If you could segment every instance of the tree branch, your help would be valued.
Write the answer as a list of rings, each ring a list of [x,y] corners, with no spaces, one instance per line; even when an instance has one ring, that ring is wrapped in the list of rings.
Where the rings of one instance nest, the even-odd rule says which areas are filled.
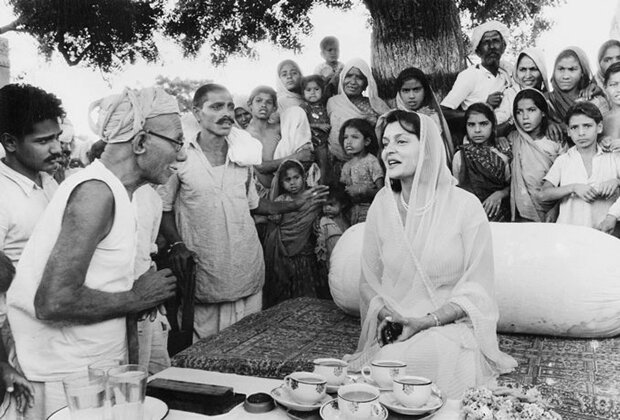
[[[12,22],[4,26],[0,26],[0,34],[1,34],[12,31],[21,31],[20,27],[22,23],[22,17],[19,17]]]

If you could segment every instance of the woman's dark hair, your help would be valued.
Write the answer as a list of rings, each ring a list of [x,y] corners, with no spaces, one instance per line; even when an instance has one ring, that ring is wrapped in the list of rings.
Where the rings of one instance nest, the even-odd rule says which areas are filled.
[[[472,113],[478,113],[483,115],[490,121],[492,125],[492,129],[490,139],[489,137],[488,143],[493,146],[496,146],[496,135],[497,121],[493,109],[485,103],[481,102],[477,102],[469,106],[465,113],[465,129],[467,126],[467,122]]]
[[[549,122],[549,111],[547,102],[543,95],[538,91],[531,89],[524,89],[519,92],[516,96],[513,103],[513,114],[516,119],[517,112],[518,102],[524,99],[530,99],[534,102],[535,106],[541,110],[543,114],[543,116],[540,127],[541,132],[545,133],[547,130]]]
[[[416,135],[418,138],[420,137],[421,127],[420,119],[417,113],[409,111],[397,110],[393,110],[383,115],[383,121],[377,125],[376,134],[378,139],[382,139],[385,128],[390,124],[397,121],[403,129],[409,133]],[[400,180],[394,179],[390,179],[390,184],[393,191],[399,192],[403,189]],[[383,159],[380,160],[383,169],[385,170]],[[381,151],[383,148],[381,140]]]
[[[609,80],[609,79],[612,75],[620,72],[620,62],[616,62],[609,66],[604,75],[604,83],[606,86]]]
[[[291,160],[287,160],[281,164],[278,170],[278,185],[281,190],[285,190],[282,183],[283,177],[289,169],[294,169],[298,171],[303,179],[304,175],[304,171],[303,167],[299,162]],[[304,186],[305,184],[305,178],[304,180]]]
[[[433,95],[431,87],[427,77],[423,71],[418,68],[414,67],[410,67],[401,71],[397,77],[396,82],[396,88],[397,94],[400,94],[400,91],[405,82],[414,79],[420,82],[424,90],[424,99],[421,106],[430,106],[430,102]]]
[[[356,129],[362,134],[365,139],[367,138],[370,140],[370,144],[365,147],[366,152],[377,156],[379,150],[379,146],[374,127],[370,124],[367,120],[358,118],[354,118],[348,120],[343,123],[340,129],[339,136],[339,143],[344,149],[344,136],[346,128],[351,127]]]
[[[570,120],[573,116],[578,115],[582,115],[592,119],[598,124],[603,121],[603,117],[601,112],[597,106],[590,102],[587,101],[577,102],[570,107],[567,112],[565,118],[565,123],[570,126]]]

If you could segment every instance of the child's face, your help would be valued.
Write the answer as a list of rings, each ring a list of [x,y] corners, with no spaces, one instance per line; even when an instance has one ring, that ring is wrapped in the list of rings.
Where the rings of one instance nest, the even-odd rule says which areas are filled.
[[[339,58],[339,45],[337,44],[327,44],[325,48],[321,50],[321,55],[325,60],[328,64],[336,64]]]
[[[568,132],[573,142],[574,142],[578,149],[585,149],[590,147],[596,143],[598,136],[603,130],[603,123],[598,123],[593,119],[585,115],[577,114],[570,118],[568,126]]]
[[[416,79],[411,79],[404,82],[400,90],[400,94],[401,98],[405,104],[411,111],[415,111],[421,108],[425,98],[425,94],[423,85]]]
[[[301,79],[301,75],[295,66],[291,64],[287,63],[280,69],[279,77],[282,82],[288,91],[292,91],[299,88],[299,84]]]
[[[611,74],[605,86],[605,90],[609,98],[614,105],[620,106],[620,73]]]
[[[570,56],[560,59],[554,68],[554,78],[560,90],[564,92],[569,92],[578,88],[580,80],[582,76],[582,69],[580,63],[575,57]]]
[[[370,141],[364,137],[364,136],[357,128],[351,127],[346,127],[344,133],[343,144],[345,152],[349,155],[354,156],[358,155],[365,151],[366,146],[368,145]]]
[[[332,199],[333,200],[329,200],[323,204],[323,213],[325,216],[332,217],[336,217],[341,214],[342,210],[342,207],[340,203],[336,200]]]
[[[282,185],[284,190],[291,194],[297,194],[303,190],[303,177],[298,169],[294,168],[290,168],[286,170],[286,171],[282,179]]]
[[[322,91],[319,85],[316,82],[312,81],[308,83],[305,88],[303,93],[305,100],[311,103],[315,103],[320,101],[322,95]]]
[[[493,127],[491,121],[483,114],[475,112],[471,112],[466,123],[467,136],[473,143],[477,144],[481,144],[486,142],[491,136]]]
[[[518,123],[526,133],[531,133],[537,131],[542,122],[544,114],[536,105],[532,99],[526,98],[519,101],[517,105],[516,118]]]
[[[256,95],[253,99],[250,105],[250,109],[252,113],[252,117],[257,119],[264,120],[268,119],[275,110],[276,105],[274,102],[273,98],[270,94],[265,92],[261,92]]]

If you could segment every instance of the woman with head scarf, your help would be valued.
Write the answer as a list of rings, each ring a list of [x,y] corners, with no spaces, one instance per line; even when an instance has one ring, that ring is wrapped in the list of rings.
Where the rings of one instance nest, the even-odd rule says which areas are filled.
[[[400,72],[396,80],[396,89],[397,93],[395,101],[397,109],[405,111],[416,112],[422,113],[430,117],[435,123],[441,135],[446,152],[447,163],[451,168],[454,151],[454,147],[448,126],[440,106],[426,76],[423,71],[415,67],[409,67]]]
[[[330,118],[331,128],[328,145],[332,163],[332,179],[338,180],[340,176],[340,171],[343,163],[349,159],[339,142],[339,134],[341,126],[345,121],[354,118],[360,118],[365,119],[374,125],[379,115],[390,109],[379,96],[376,84],[369,66],[363,59],[355,58],[346,63],[340,75],[338,94],[330,98],[327,103],[327,111]]]
[[[549,90],[547,69],[542,51],[536,48],[529,47],[521,51],[517,57],[516,64],[513,71],[513,78],[520,89],[530,88],[538,90],[542,92],[548,92]]]
[[[475,196],[457,187],[446,165],[445,154],[436,125],[425,115],[396,110],[383,115],[377,123],[377,133],[383,144],[382,157],[386,167],[389,182],[377,195],[368,213],[362,254],[361,301],[362,329],[357,352],[349,358],[349,369],[358,369],[372,360],[382,359],[402,360],[407,364],[407,373],[428,377],[450,398],[459,398],[467,388],[491,383],[497,376],[516,367],[516,361],[499,350],[496,332],[498,310],[494,295],[493,253],[489,223],[481,204]],[[395,324],[402,325],[402,333],[394,328]]]
[[[277,70],[276,89],[277,93],[278,111],[281,114],[285,110],[292,106],[299,106],[304,102],[301,90],[301,80],[303,76],[299,65],[293,60],[287,59],[278,64]]]
[[[589,100],[597,106],[603,115],[609,110],[609,105],[605,97],[600,89],[596,88],[596,84],[593,79],[591,69],[588,58],[583,50],[577,47],[568,47],[561,52],[555,60],[551,82],[553,89],[547,96],[552,106],[555,113],[554,119],[557,121],[564,121],[567,111],[574,103],[586,100],[587,95],[591,96]]]
[[[604,78],[605,73],[612,64],[620,61],[620,41],[615,39],[611,39],[603,43],[598,52],[598,59],[599,69],[595,76],[595,81],[601,89],[605,89]]]

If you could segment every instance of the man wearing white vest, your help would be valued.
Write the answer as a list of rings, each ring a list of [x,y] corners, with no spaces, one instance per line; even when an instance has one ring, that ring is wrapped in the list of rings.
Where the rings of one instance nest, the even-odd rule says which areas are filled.
[[[68,375],[85,369],[90,364],[99,360],[127,358],[127,338],[126,317],[153,308],[173,296],[176,281],[170,270],[149,271],[134,282],[134,263],[136,251],[136,207],[132,197],[135,190],[146,183],[165,183],[175,169],[175,164],[185,159],[177,100],[160,89],[149,88],[136,91],[127,89],[121,94],[105,98],[93,104],[90,109],[99,108],[99,118],[93,129],[108,144],[101,157],[86,168],[63,182],[42,216],[24,250],[16,271],[16,276],[8,292],[9,320],[14,332],[18,360],[26,377],[33,383],[35,390],[35,406],[26,413],[28,419],[43,419],[66,404],[61,380]]]

